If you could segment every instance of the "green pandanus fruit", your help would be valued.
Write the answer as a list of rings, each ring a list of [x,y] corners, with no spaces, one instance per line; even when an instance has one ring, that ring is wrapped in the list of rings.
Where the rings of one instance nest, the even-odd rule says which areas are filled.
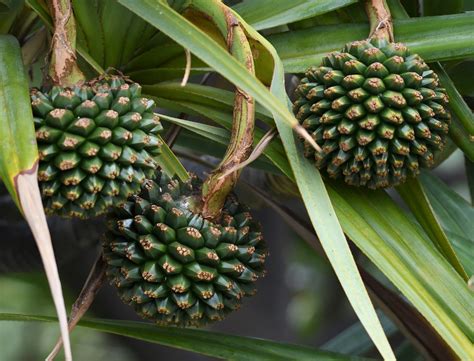
[[[294,110],[296,117],[323,150],[318,153],[305,141],[305,156],[314,160],[316,166],[332,178],[342,178],[350,185],[377,188],[394,186],[404,182],[407,176],[417,176],[420,167],[429,167],[433,165],[434,153],[442,149],[446,141],[451,116],[447,110],[448,98],[444,89],[440,87],[438,77],[418,55],[410,53],[405,44],[389,42],[383,39],[370,40],[348,43],[341,52],[333,52],[323,58],[321,66],[308,69],[296,91]]]
[[[239,308],[243,297],[252,295],[256,292],[255,281],[264,274],[264,266],[267,250],[258,223],[252,217],[245,206],[241,205],[233,195],[228,196],[221,214],[217,220],[211,221],[204,219],[199,212],[202,182],[194,176],[185,182],[170,178],[159,172],[156,182],[148,180],[143,184],[140,195],[130,197],[128,201],[113,210],[109,220],[110,230],[105,238],[103,256],[107,266],[107,275],[112,285],[116,287],[121,299],[132,306],[140,316],[161,324],[183,326],[199,326],[212,321],[221,320],[230,312]]]
[[[141,85],[129,82],[118,76],[107,76],[97,80],[67,88],[55,86],[48,92],[42,92],[33,88],[31,95],[40,160],[38,176],[46,210],[50,213],[64,216],[86,218],[102,214],[113,204],[124,200],[131,195],[140,192],[140,186],[147,178],[153,178],[157,163],[155,157],[160,154],[161,139],[156,135],[163,129],[159,119],[153,112],[155,105],[153,101],[141,96]]]

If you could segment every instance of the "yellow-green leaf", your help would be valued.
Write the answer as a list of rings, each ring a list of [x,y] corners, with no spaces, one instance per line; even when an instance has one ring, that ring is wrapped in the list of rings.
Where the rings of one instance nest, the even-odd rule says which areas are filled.
[[[67,317],[60,282],[50,235],[43,208],[37,180],[38,157],[28,85],[28,81],[24,70],[19,43],[13,36],[0,36],[0,176],[18,207],[22,212],[35,238],[45,269],[60,323],[61,333],[64,340],[66,360],[72,360],[67,323]]]

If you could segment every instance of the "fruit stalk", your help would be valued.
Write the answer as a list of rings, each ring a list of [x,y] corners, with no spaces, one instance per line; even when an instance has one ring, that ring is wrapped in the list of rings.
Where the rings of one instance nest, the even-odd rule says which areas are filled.
[[[366,0],[365,5],[365,9],[370,22],[370,28],[369,39],[384,39],[390,42],[394,42],[393,27],[393,23],[390,11],[387,4],[385,0]]]
[[[69,86],[76,84],[85,79],[76,62],[76,35],[75,20],[73,15],[72,6],[69,0],[51,0],[50,6],[54,21],[54,31],[52,39],[52,54],[50,64],[49,73],[54,85]]]
[[[230,143],[222,161],[204,182],[202,196],[202,216],[208,219],[214,219],[219,216],[227,196],[234,188],[240,174],[240,169],[229,174],[229,170],[244,162],[250,155],[253,147],[255,115],[255,102],[253,98],[241,89],[237,88],[235,94],[232,131]],[[229,52],[246,67],[251,74],[255,72],[252,52],[247,38],[238,21],[229,8],[216,0],[214,6],[217,25],[225,38]],[[192,4],[199,10],[201,1],[197,1]]]

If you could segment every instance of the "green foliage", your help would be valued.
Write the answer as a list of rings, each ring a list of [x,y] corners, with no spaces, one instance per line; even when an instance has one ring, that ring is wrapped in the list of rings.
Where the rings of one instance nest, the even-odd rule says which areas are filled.
[[[238,4],[233,9],[248,23],[256,30],[260,30],[287,24],[319,15],[324,14],[332,10],[341,8],[357,1],[355,0],[322,0],[298,0],[294,1],[278,0],[268,0],[258,1],[246,0]]]
[[[460,262],[455,252],[432,207],[424,189],[421,183],[418,179],[409,179],[406,184],[399,186],[397,190],[400,194],[428,235],[435,245],[461,276],[467,282],[469,277]]]
[[[99,331],[120,335],[190,351],[221,359],[236,361],[249,361],[253,360],[272,361],[292,359],[296,360],[347,361],[368,361],[371,359],[348,356],[326,351],[320,351],[306,347],[247,337],[228,335],[224,333],[220,333],[191,329],[183,329],[159,326],[139,322],[92,319],[84,319],[79,326]],[[7,321],[31,321],[52,322],[56,321],[53,317],[45,316],[0,313],[0,320]]]
[[[394,21],[395,37],[396,41],[405,43],[411,51],[418,54],[427,62],[441,60],[472,57],[474,53],[474,48],[471,30],[474,24],[474,16],[468,13],[464,14]],[[324,55],[329,52],[340,49],[347,43],[356,39],[366,39],[368,31],[368,24],[345,24],[344,26],[332,25],[312,27],[302,30],[294,30],[275,34],[268,37],[282,58],[286,72],[304,72],[308,67],[319,63]],[[431,39],[437,39],[436,43]]]
[[[352,256],[356,247],[418,312],[427,322],[418,327],[427,327],[442,339],[447,350],[461,359],[472,359],[472,296],[465,282],[473,274],[472,243],[474,210],[472,206],[428,171],[398,189],[410,210],[402,208],[392,193],[354,188],[337,181],[325,179],[303,155],[303,146],[292,131],[298,122],[290,109],[287,91],[291,82],[285,73],[302,73],[310,66],[318,66],[327,52],[341,49],[346,43],[367,38],[369,28],[361,5],[353,0],[321,1],[244,0],[225,14],[236,18],[244,28],[252,48],[256,69],[255,77],[226,50],[226,19],[221,1],[109,0],[72,0],[77,26],[79,64],[90,80],[110,67],[143,84],[143,93],[157,102],[161,119],[166,126],[182,128],[174,149],[185,155],[209,155],[221,157],[230,141],[234,106],[234,92],[222,89],[227,86],[194,84],[196,77],[206,73],[217,73],[255,98],[257,123],[254,146],[262,139],[269,129],[277,128],[278,133],[252,167],[287,178],[292,187],[297,186],[313,227],[330,263],[361,322],[326,345],[331,350],[351,354],[346,356],[283,343],[188,329],[183,330],[122,321],[86,320],[80,326],[232,360],[269,360],[292,359],[351,360],[368,351],[373,342],[384,358],[391,359],[396,355],[414,355],[414,349],[409,347],[393,352],[387,340],[397,328],[382,314],[377,315],[359,273],[360,259]],[[474,46],[472,31],[474,15],[462,12],[468,1],[436,2],[424,1],[423,16],[409,19],[399,1],[389,0],[394,20],[395,38],[423,57],[437,73],[449,97],[453,119],[448,136],[455,145],[441,153],[439,159],[446,159],[456,146],[472,161],[474,156],[471,69]],[[17,174],[32,167],[37,156],[25,74],[21,63],[19,46],[12,37],[0,37],[0,176],[18,204],[14,179]],[[0,33],[13,33],[22,42],[28,34],[37,35],[44,27],[52,31],[52,20],[44,1],[27,0],[25,8],[22,1],[0,1]],[[168,175],[175,174],[184,181],[188,178],[187,172],[171,148],[164,144],[156,160]],[[39,74],[48,49],[31,46],[27,51],[34,71]],[[52,317],[0,314],[2,320],[42,321],[53,322]],[[192,82],[184,86],[179,83],[189,67]],[[400,328],[408,339],[418,338],[415,330]],[[419,15],[418,9],[410,8],[411,15]],[[190,63],[186,57],[186,50],[192,53]],[[348,239],[355,245],[354,250],[349,247]],[[364,334],[360,337],[364,328],[372,341]]]

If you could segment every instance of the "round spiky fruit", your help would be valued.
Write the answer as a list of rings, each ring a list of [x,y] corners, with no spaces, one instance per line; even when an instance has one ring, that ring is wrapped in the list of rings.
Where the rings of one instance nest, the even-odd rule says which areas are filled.
[[[161,141],[156,135],[162,128],[159,118],[152,112],[155,106],[153,101],[141,96],[141,86],[136,83],[131,83],[118,76],[109,76],[87,83],[67,88],[55,86],[48,93],[33,89],[31,95],[40,161],[38,175],[41,190],[48,213],[85,218],[96,216],[105,212],[109,206],[139,192],[141,183],[148,178],[152,178],[157,165],[155,158],[160,152]]]
[[[297,98],[294,103],[294,111],[297,118],[321,147],[323,152],[315,152],[309,143],[305,142],[305,156],[314,159],[317,167],[323,170],[332,178],[342,178],[350,185],[378,188],[393,186],[404,182],[407,176],[416,176],[419,172],[419,167],[432,167],[435,152],[443,148],[450,121],[450,115],[446,107],[448,100],[445,90],[439,87],[438,77],[418,55],[411,54],[405,45],[377,39],[370,41],[358,41],[347,44],[341,52],[330,53],[323,58],[321,66],[308,69],[296,92]]]
[[[221,320],[230,312],[239,308],[243,297],[256,293],[255,282],[264,272],[264,264],[267,253],[258,222],[253,219],[247,208],[239,203],[233,195],[227,198],[222,214],[218,220],[212,222],[203,218],[199,213],[202,182],[193,176],[189,181],[182,182],[160,173],[156,181],[145,181],[140,196],[132,196],[126,203],[114,209],[109,221],[110,229],[105,238],[103,256],[107,265],[107,275],[111,283],[116,287],[121,298],[126,303],[132,305],[139,315],[161,324],[181,326],[199,326],[212,321]]]

